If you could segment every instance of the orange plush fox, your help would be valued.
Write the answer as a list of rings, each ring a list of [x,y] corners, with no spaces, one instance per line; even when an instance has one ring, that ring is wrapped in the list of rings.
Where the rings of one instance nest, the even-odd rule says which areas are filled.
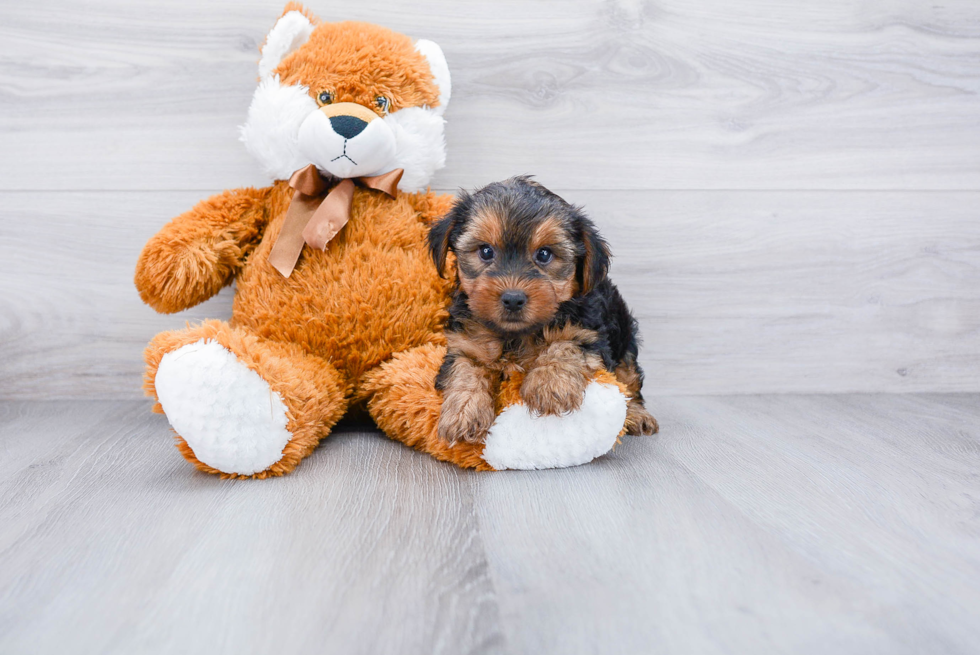
[[[439,45],[364,23],[322,23],[299,4],[290,3],[262,45],[258,84],[241,139],[275,181],[271,186],[224,191],[174,219],[147,243],[138,261],[135,282],[142,299],[159,312],[178,312],[205,300],[233,281],[237,282],[232,318],[156,335],[146,350],[145,387],[178,434],[179,451],[200,470],[228,477],[269,477],[291,472],[351,407],[364,407],[389,436],[456,465],[481,469],[564,466],[585,462],[611,449],[622,428],[626,401],[621,389],[607,381],[600,404],[564,417],[531,417],[515,397],[500,414],[486,444],[445,444],[436,434],[441,399],[433,383],[445,351],[442,330],[450,288],[429,260],[426,239],[430,223],[449,209],[454,199],[426,190],[432,174],[445,164],[444,113],[451,95],[449,70]],[[582,426],[586,437],[568,440],[569,426]]]

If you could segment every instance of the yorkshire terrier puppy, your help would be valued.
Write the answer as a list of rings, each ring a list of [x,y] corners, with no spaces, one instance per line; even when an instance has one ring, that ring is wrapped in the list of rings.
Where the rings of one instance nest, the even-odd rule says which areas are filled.
[[[527,407],[537,415],[562,414],[578,409],[594,373],[604,367],[626,386],[630,396],[625,425],[628,434],[654,434],[659,426],[645,408],[641,392],[643,374],[638,362],[638,325],[615,285],[607,277],[610,255],[608,246],[583,212],[528,177],[522,176],[489,185],[471,194],[464,192],[450,212],[434,225],[429,235],[431,252],[440,275],[444,275],[449,251],[455,253],[457,280],[445,330],[448,350],[435,383],[444,396],[438,427],[438,435],[448,442],[482,442],[495,419],[494,393],[503,378],[523,373],[520,395]]]

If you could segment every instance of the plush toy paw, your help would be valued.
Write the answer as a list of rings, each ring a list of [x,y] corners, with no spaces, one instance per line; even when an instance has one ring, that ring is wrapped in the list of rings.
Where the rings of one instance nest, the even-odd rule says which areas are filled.
[[[540,366],[529,371],[525,377],[520,389],[520,396],[531,412],[538,415],[562,415],[578,409],[582,404],[589,380],[577,369],[568,370],[564,368],[552,366]]]
[[[489,431],[482,456],[494,469],[538,469],[568,467],[586,463],[610,451],[617,442],[626,418],[628,399],[615,384],[592,381],[586,386],[580,407],[572,412],[561,415],[535,415],[526,404],[516,403],[504,408]]]
[[[291,435],[287,428],[287,410],[279,394],[273,391],[265,380],[238,360],[235,355],[216,342],[203,340],[186,345],[163,356],[154,380],[157,397],[172,427],[187,443],[198,460],[220,472],[250,475],[264,471],[280,460]]]
[[[458,392],[456,393],[447,393],[444,398],[438,424],[438,436],[451,445],[461,441],[472,443],[483,443],[495,417],[494,402],[492,396],[476,393]]]
[[[628,391],[613,374],[601,370],[587,385],[579,408],[563,415],[534,415],[519,395],[523,380],[520,375],[513,375],[501,385],[495,398],[495,406],[502,408],[493,420],[483,445],[461,441],[450,447],[438,434],[438,425],[444,405],[444,396],[435,387],[435,380],[445,356],[445,347],[431,344],[397,354],[390,360],[365,376],[365,391],[370,394],[368,406],[372,418],[389,436],[417,449],[462,467],[484,470],[560,468],[584,464],[611,451],[624,429],[629,398]]]

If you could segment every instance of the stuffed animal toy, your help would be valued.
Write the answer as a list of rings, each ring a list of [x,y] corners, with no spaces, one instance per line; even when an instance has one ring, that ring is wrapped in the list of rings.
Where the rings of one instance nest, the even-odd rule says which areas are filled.
[[[134,281],[143,300],[160,313],[178,312],[202,302],[234,281],[236,285],[231,321],[212,320],[155,336],[146,350],[145,390],[176,431],[179,451],[200,470],[229,478],[278,476],[292,471],[347,411],[365,410],[389,436],[455,465],[477,469],[540,468],[582,464],[612,449],[623,429],[629,392],[607,372],[598,373],[579,409],[563,416],[532,416],[520,402],[517,379],[502,384],[498,399],[499,413],[485,443],[448,443],[436,434],[441,398],[433,383],[445,353],[444,325],[451,285],[437,273],[426,246],[430,224],[451,209],[453,198],[426,190],[433,173],[445,164],[444,115],[451,93],[449,70],[440,47],[429,40],[415,41],[374,24],[321,22],[302,6],[290,2],[262,45],[258,84],[241,133],[242,142],[275,182],[266,187],[229,190],[207,199],[170,222],[145,245],[138,262]]]

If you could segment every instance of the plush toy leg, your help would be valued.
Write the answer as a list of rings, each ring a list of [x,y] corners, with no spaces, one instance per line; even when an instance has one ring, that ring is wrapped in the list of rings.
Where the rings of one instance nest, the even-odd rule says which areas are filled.
[[[563,416],[533,416],[519,399],[520,380],[514,379],[504,384],[497,401],[501,409],[484,445],[460,443],[450,447],[436,435],[442,395],[434,387],[434,380],[445,353],[443,346],[427,345],[397,354],[390,360],[367,374],[361,391],[368,399],[368,410],[379,427],[391,437],[437,458],[463,467],[481,470],[558,468],[583,464],[610,451],[623,433],[628,399],[623,386],[609,373],[602,371],[587,388],[582,408]]]
[[[279,476],[291,471],[309,454],[343,414],[348,404],[348,389],[340,374],[326,361],[303,352],[298,346],[270,341],[220,321],[208,321],[192,328],[158,334],[146,349],[145,391],[159,401],[153,410],[165,413],[178,436],[178,449],[200,470],[230,478]]]
[[[375,422],[388,436],[443,461],[450,462],[464,468],[491,470],[491,466],[482,459],[483,444],[458,443],[451,447],[437,435],[437,427],[441,405],[441,394],[435,388],[435,378],[445,354],[445,346],[424,345],[395,355],[389,360],[367,373],[362,380],[360,394],[367,398],[368,411]]]
[[[577,410],[561,416],[549,415],[540,416],[532,414],[519,398],[519,391],[522,378],[516,376],[503,383],[498,402],[501,409],[488,435],[482,458],[495,469],[534,469],[563,468],[584,464],[611,451],[625,432],[629,397],[625,387],[610,373],[603,370],[597,373],[586,388],[582,404]]]

